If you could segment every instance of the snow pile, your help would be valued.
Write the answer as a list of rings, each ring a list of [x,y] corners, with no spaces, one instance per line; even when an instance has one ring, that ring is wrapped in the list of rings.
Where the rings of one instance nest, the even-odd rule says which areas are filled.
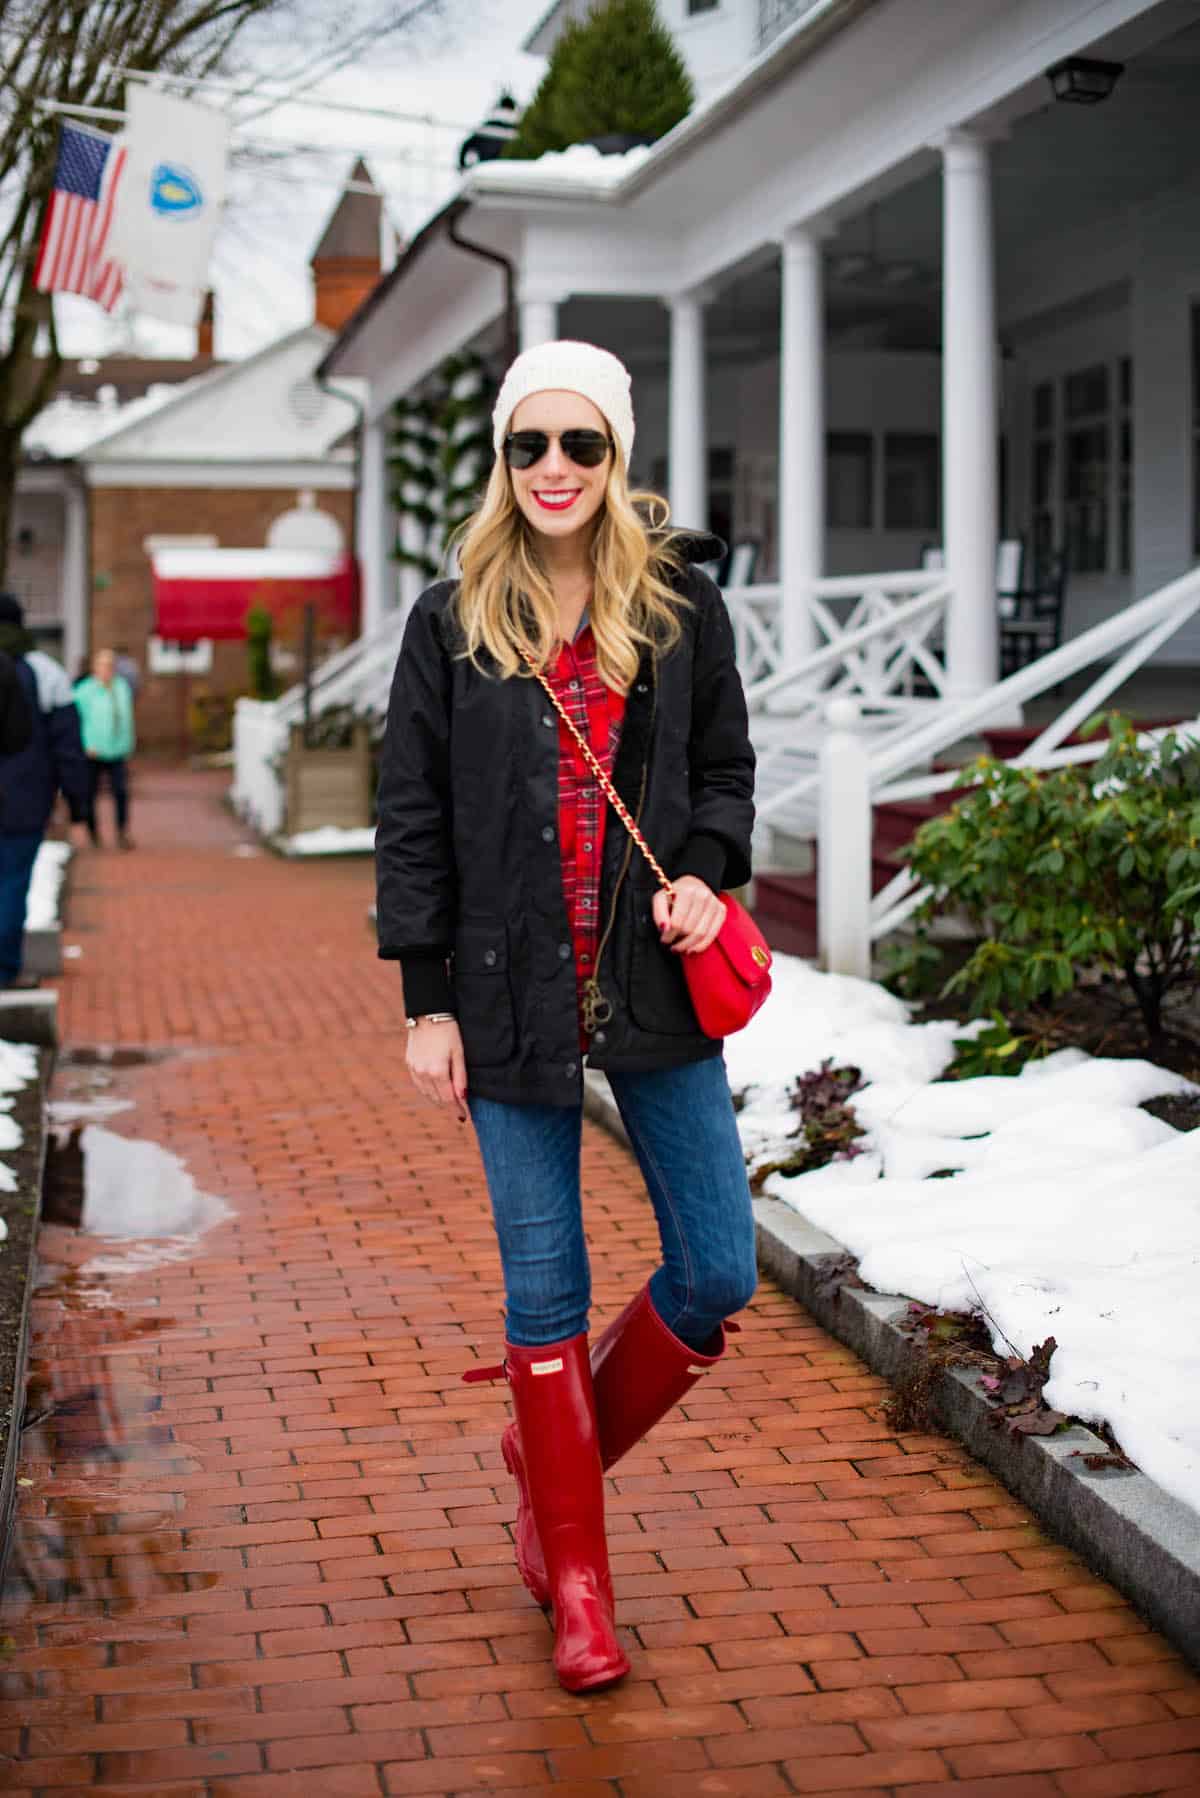
[[[350,829],[333,826],[328,826],[297,834],[282,840],[285,854],[298,857],[337,854],[370,853],[374,851],[375,837],[374,827]]]
[[[574,189],[614,189],[650,155],[650,146],[637,146],[619,154],[605,154],[592,145],[579,143],[560,151],[548,151],[535,160],[502,158],[479,165],[471,171],[468,186],[481,188],[544,187],[548,178],[555,184]]]
[[[23,1133],[10,1114],[14,1095],[37,1078],[37,1051],[31,1046],[0,1041],[0,1154],[19,1148],[23,1141]],[[13,1192],[17,1187],[16,1177],[6,1162],[0,1161],[0,1191]],[[0,1217],[0,1242],[7,1236],[7,1227]]]
[[[985,1309],[998,1351],[1025,1355],[1051,1335],[1058,1343],[1045,1392],[1047,1404],[1089,1422],[1107,1422],[1139,1467],[1166,1489],[1200,1511],[1200,1342],[1192,1325],[1200,1276],[1200,1131],[1180,1132],[1139,1108],[1150,1097],[1196,1091],[1181,1077],[1142,1061],[1105,1060],[1066,1049],[1016,1076],[936,1084],[964,1027],[941,1023],[913,1025],[903,1003],[872,983],[822,974],[789,957],[777,957],[773,999],[749,1028],[726,1045],[731,1084],[746,1097],[739,1121],[748,1154],[756,1161],[783,1156],[798,1119],[787,1101],[790,1082],[825,1061],[860,1067],[866,1086],[850,1102],[866,1134],[861,1155],[791,1179],[775,1174],[764,1189],[848,1246],[869,1285],[951,1310]]]
[[[25,925],[26,930],[44,930],[59,923],[59,897],[72,850],[69,844],[60,841],[46,840],[40,846],[34,864],[27,901]]]

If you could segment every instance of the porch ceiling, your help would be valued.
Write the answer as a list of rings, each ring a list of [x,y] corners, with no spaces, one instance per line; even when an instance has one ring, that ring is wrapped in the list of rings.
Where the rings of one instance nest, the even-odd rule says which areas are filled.
[[[997,266],[1001,271],[1031,245],[1091,228],[1117,227],[1120,217],[1196,174],[1195,121],[1200,104],[1200,25],[1194,25],[1130,60],[1110,100],[1095,107],[1064,106],[1049,98],[992,148],[994,228]],[[910,262],[940,278],[942,243],[940,172],[934,169],[843,224],[830,246],[831,290],[836,298],[834,275],[839,262],[860,254],[887,268]],[[930,348],[940,342],[940,295],[935,284],[925,298]]]

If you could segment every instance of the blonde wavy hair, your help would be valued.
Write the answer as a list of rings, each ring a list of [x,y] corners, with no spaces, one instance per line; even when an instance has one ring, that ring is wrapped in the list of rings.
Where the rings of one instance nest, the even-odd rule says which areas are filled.
[[[589,614],[600,677],[609,688],[624,693],[632,685],[643,649],[664,654],[680,637],[679,611],[688,601],[671,583],[683,568],[674,533],[668,532],[669,506],[659,495],[630,491],[620,444],[614,444],[603,504],[597,513],[589,552],[595,580]],[[485,654],[502,677],[527,674],[526,653],[544,670],[559,650],[558,606],[531,527],[517,504],[506,462],[498,455],[480,506],[457,534],[461,576],[456,612],[466,645],[461,654],[481,668]]]

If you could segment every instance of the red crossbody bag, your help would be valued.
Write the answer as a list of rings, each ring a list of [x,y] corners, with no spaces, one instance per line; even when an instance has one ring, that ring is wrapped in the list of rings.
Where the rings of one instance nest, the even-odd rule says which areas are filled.
[[[705,950],[679,956],[700,1030],[712,1038],[723,1038],[745,1027],[761,1008],[771,991],[771,952],[756,924],[742,905],[728,892],[719,895],[726,914],[716,940]],[[673,897],[674,888],[587,741],[561,703],[551,685],[527,655],[526,660],[581,751],[604,794],[652,870],[662,891]]]

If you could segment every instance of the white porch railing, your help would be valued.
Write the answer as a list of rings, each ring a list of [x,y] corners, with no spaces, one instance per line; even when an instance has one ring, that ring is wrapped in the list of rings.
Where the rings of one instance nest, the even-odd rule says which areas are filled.
[[[1103,663],[1096,676],[1013,761],[1015,765],[1047,768],[1097,759],[1104,749],[1103,741],[1065,747],[1066,740],[1185,623],[1200,611],[1199,567],[978,695],[938,706],[932,716],[914,720],[884,741],[865,742],[862,712],[854,699],[841,696],[826,711],[827,732],[820,756],[819,902],[819,955],[830,971],[868,976],[872,944],[904,923],[928,895],[905,870],[872,900],[870,892],[870,821],[876,804],[931,796],[954,787],[955,772],[911,773],[980,727],[1096,664]]]
[[[930,641],[942,626],[952,589],[944,572],[904,571],[879,575],[829,578],[816,583],[809,609],[823,644],[791,669],[779,669],[779,588],[769,587],[734,589],[724,594],[732,616],[758,760],[757,811],[760,825],[801,837],[814,834],[817,826],[818,751],[826,729],[825,707],[833,696],[853,696],[862,707],[865,728],[881,739],[927,716],[944,691],[945,670]]]

